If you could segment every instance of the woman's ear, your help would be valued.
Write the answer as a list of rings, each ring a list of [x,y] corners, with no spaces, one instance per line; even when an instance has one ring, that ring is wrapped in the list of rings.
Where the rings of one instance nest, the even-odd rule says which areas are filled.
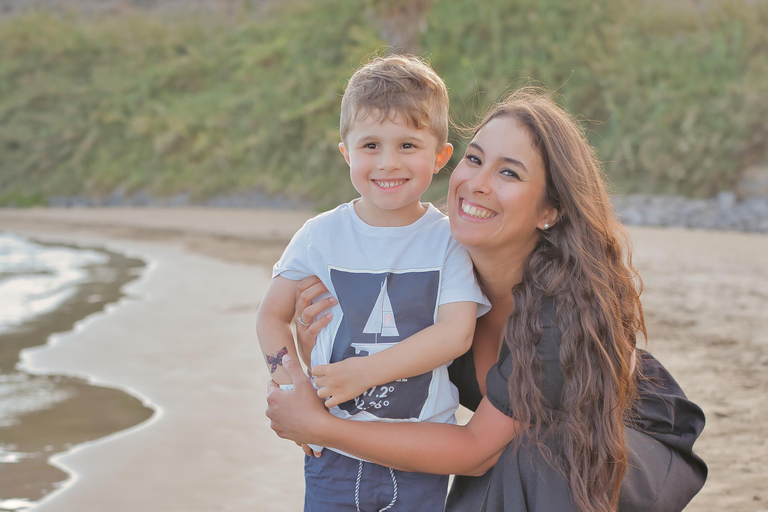
[[[539,223],[537,227],[541,230],[545,231],[554,226],[559,219],[559,211],[555,208],[551,206],[546,206],[544,209],[543,214]]]
[[[453,147],[451,143],[447,143],[436,153],[435,166],[433,172],[435,174],[445,165],[447,164],[451,157],[453,152]]]

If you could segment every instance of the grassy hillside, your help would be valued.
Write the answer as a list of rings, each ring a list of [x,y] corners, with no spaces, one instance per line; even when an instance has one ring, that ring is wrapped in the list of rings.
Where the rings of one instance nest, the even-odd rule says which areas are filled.
[[[339,101],[346,79],[369,54],[386,45],[356,0],[292,1],[258,16],[246,10],[237,16],[175,16],[172,21],[139,13],[104,18],[55,16],[38,12],[0,21],[0,204],[43,204],[51,195],[105,197],[117,190],[130,194],[142,191],[159,198],[185,192],[197,200],[238,191],[256,190],[312,200],[322,207],[353,197],[345,166],[337,150]],[[561,2],[554,0],[485,1],[458,0],[437,2],[428,17],[420,46],[450,87],[454,117],[469,122],[513,84],[530,77],[561,93],[566,107],[592,121],[586,125],[612,179],[622,191],[708,196],[733,186],[744,167],[768,159],[768,98],[764,93],[768,77],[768,7],[765,2],[720,2],[704,7],[681,2],[610,0]],[[433,197],[445,191],[445,180],[435,184]]]

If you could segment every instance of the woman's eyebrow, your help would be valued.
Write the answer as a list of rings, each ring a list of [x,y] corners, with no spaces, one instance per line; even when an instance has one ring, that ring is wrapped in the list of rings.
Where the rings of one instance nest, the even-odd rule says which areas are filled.
[[[512,165],[518,166],[526,172],[528,172],[527,168],[521,161],[508,157],[500,157],[499,159]],[[483,150],[476,142],[472,142],[467,146],[474,148],[480,152],[484,154]]]
[[[501,157],[500,160],[504,161],[513,165],[518,166],[524,170],[527,174],[528,171],[524,164],[520,161],[509,157]]]
[[[481,146],[474,142],[470,142],[468,146],[469,147],[471,147],[477,150],[482,153],[484,153],[484,152]]]

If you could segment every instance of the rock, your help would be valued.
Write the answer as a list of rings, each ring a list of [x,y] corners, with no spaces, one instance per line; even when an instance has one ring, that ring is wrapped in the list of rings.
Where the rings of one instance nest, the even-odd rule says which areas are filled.
[[[129,199],[128,204],[132,206],[155,206],[156,204],[152,197],[144,191],[140,191],[136,193]]]
[[[735,192],[739,198],[744,199],[756,197],[768,197],[768,165],[756,165],[747,168],[743,171],[736,185]]]
[[[686,227],[696,229],[733,230],[768,233],[768,195],[750,197],[739,203],[736,192],[721,192],[715,199],[689,199],[677,196],[648,196],[640,195],[618,196],[612,198],[615,212],[622,222],[627,225],[663,226]]]
[[[109,207],[119,207],[125,205],[124,190],[116,190],[107,198],[103,201],[102,205]]]
[[[167,202],[167,206],[174,207],[181,207],[190,205],[190,195],[187,193],[180,193],[182,194],[177,194],[169,198]]]
[[[731,209],[735,206],[737,202],[737,198],[736,193],[729,191],[723,191],[718,193],[717,198],[717,202],[721,209],[727,210]]]

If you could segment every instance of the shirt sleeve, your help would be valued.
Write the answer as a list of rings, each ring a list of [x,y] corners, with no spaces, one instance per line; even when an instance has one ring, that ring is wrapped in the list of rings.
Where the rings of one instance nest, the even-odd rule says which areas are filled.
[[[456,302],[476,302],[478,306],[477,317],[481,316],[490,310],[490,304],[480,289],[475,276],[471,259],[466,249],[457,242],[451,238],[447,251],[444,264],[438,305]]]
[[[564,383],[564,379],[559,357],[561,334],[555,322],[553,301],[546,300],[542,309],[542,336],[537,346],[537,351],[543,365],[543,370],[539,386],[549,408],[556,410],[560,408],[560,399]],[[508,416],[513,418],[509,388],[509,380],[512,372],[513,358],[505,341],[497,363],[489,370],[486,381],[488,399],[498,410]]]
[[[300,280],[316,274],[310,263],[309,251],[311,246],[312,232],[312,220],[306,222],[302,228],[295,233],[278,262],[274,265],[272,273],[273,278],[279,275],[290,280]]]

